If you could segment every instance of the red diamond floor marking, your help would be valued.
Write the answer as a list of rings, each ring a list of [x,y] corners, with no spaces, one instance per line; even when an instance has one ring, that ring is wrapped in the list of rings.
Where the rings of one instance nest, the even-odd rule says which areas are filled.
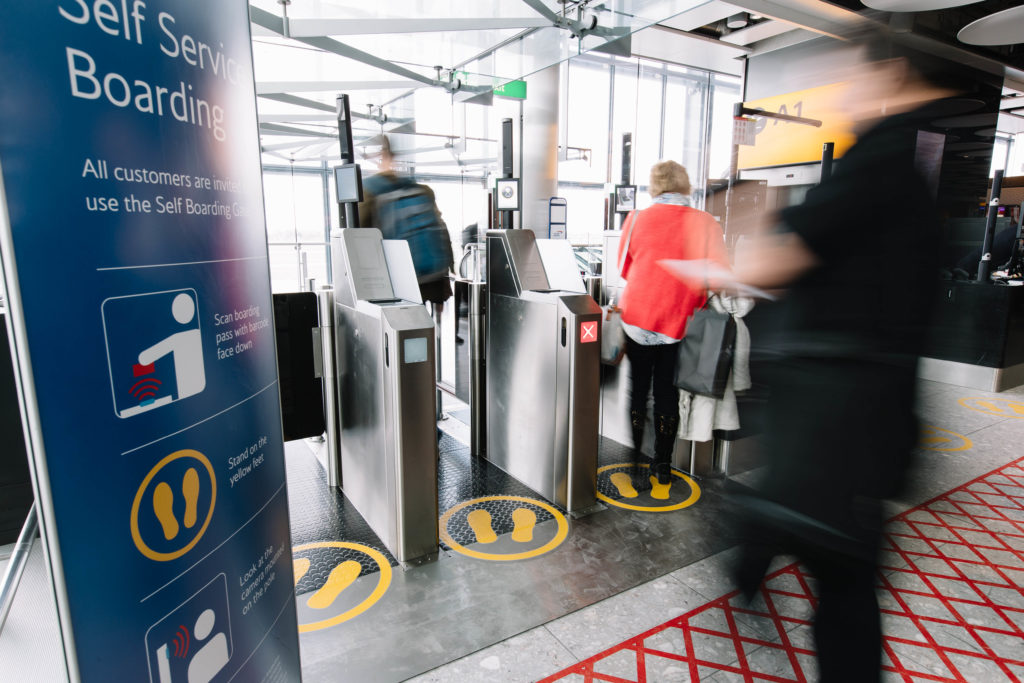
[[[1024,523],[1024,500],[1011,498],[1024,493],[1024,457],[893,518],[888,526],[882,565],[895,570],[879,576],[880,596],[887,622],[901,634],[885,632],[883,646],[883,668],[905,683],[991,681],[1024,681]],[[653,683],[659,675],[645,666],[647,661],[688,671],[691,681],[698,682],[725,671],[748,683],[786,683],[814,681],[817,674],[810,628],[816,598],[810,586],[813,579],[800,565],[792,564],[769,575],[760,590],[760,599],[746,606],[737,591],[706,604],[540,681],[552,683],[572,674],[582,675],[584,683]],[[637,678],[621,678],[595,670],[595,665],[615,657],[635,657]],[[663,648],[665,643],[682,642],[679,652]]]

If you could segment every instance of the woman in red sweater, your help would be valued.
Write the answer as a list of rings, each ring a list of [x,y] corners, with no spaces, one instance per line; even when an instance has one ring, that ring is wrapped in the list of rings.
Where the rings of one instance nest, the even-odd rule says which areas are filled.
[[[657,263],[662,259],[683,260],[708,259],[728,267],[722,229],[711,215],[690,206],[691,185],[685,168],[674,161],[662,161],[652,167],[649,188],[654,203],[649,208],[629,214],[625,223],[619,256],[622,277],[628,281],[620,302],[627,354],[631,366],[631,421],[634,445],[634,461],[639,462],[648,398],[653,377],[654,399],[655,455],[652,471],[662,485],[671,481],[670,460],[679,423],[679,396],[674,381],[678,342],[683,338],[687,323],[694,310],[704,305],[706,297],[705,282],[682,282]]]

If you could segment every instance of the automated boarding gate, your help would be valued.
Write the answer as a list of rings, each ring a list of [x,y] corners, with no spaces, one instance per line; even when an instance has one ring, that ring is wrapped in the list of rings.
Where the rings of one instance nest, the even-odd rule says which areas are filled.
[[[487,459],[569,512],[579,512],[595,504],[600,390],[600,309],[589,295],[552,289],[533,231],[527,230],[489,231],[487,235],[487,360],[486,364],[487,424]]]
[[[437,551],[438,544],[437,449],[435,413],[434,323],[422,304],[407,242],[382,239],[380,231],[373,228],[351,228],[332,232],[331,242],[334,273],[337,368],[340,401],[341,469],[345,494],[394,556],[403,562]]]

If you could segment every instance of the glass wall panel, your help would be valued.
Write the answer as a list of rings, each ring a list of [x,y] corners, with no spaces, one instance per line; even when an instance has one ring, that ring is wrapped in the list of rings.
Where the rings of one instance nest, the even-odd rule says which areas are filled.
[[[272,293],[300,291],[299,283],[300,279],[300,262],[299,251],[294,244],[272,244],[268,246]]]
[[[709,166],[707,170],[707,178],[727,178],[729,173],[732,153],[733,111],[734,105],[741,101],[740,82],[737,78],[716,75],[713,80],[713,91],[711,121],[711,132],[709,150]]]
[[[683,164],[684,138],[684,127],[676,124],[685,113],[688,94],[688,84],[684,79],[673,74],[668,76],[666,83],[665,102],[665,117],[663,141],[662,159],[673,160]]]
[[[662,69],[645,64],[641,64],[635,115],[635,130],[633,138],[633,183],[639,185],[647,185],[650,168],[664,157],[661,147],[662,142],[664,94]]]
[[[456,178],[451,180],[432,180],[425,183],[434,191],[436,203],[449,232],[454,253],[459,253],[462,241],[462,231],[470,223],[475,221],[466,222],[465,193],[461,179]]]
[[[637,126],[639,70],[640,66],[638,60],[617,60],[614,66],[612,99],[613,97],[611,136],[612,153],[609,181],[619,185],[622,178],[622,150],[623,134],[628,133],[633,135],[634,145],[637,138]],[[634,166],[632,176],[633,180],[639,177]]]
[[[1012,170],[1012,166],[1008,166],[1012,152],[1013,138],[1000,135],[994,138],[993,146],[991,152],[991,161],[989,177],[993,177],[996,170],[1004,170],[1004,176],[1013,175]]]
[[[588,62],[582,59],[570,60],[568,68],[567,109],[567,143],[570,148],[577,148],[568,152],[568,159],[560,163],[558,173],[560,180],[605,183],[608,179],[609,122],[610,70],[606,64]],[[574,159],[580,152],[576,150],[588,150],[588,159]]]
[[[315,172],[265,169],[263,177],[272,287],[273,292],[290,292],[308,289],[308,278],[316,278],[318,282],[326,284],[328,280],[327,256],[328,248],[325,220],[328,198],[324,190],[324,179],[328,169],[319,168]]]
[[[603,185],[585,185],[573,183],[560,183],[558,187],[559,196],[566,199],[567,237],[572,243],[583,244],[590,243],[590,236],[596,233],[600,233],[604,228],[604,216],[605,196]]]
[[[1018,176],[1024,174],[1024,133],[1019,133],[1014,135],[1011,142],[1010,153],[1009,157],[1010,159],[1006,172],[1006,176]]]

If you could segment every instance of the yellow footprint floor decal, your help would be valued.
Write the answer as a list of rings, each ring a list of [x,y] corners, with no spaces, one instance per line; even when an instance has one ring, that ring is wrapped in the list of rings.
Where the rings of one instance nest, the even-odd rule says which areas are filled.
[[[514,529],[511,535],[512,540],[516,542],[525,543],[532,541],[534,528],[536,524],[536,514],[531,510],[520,507],[513,511],[512,516],[514,524]]]
[[[192,528],[195,524],[197,520],[197,511],[200,486],[200,482],[198,474],[195,468],[190,467],[184,474],[182,486],[182,491],[186,502],[186,506],[184,516],[184,524],[186,528]]]
[[[468,514],[467,521],[477,538],[477,542],[485,544],[492,543],[497,540],[497,536],[493,530],[491,525],[492,519],[491,514],[487,511],[483,509],[475,509]]]
[[[179,525],[175,517],[173,509],[173,492],[170,486],[165,482],[160,482],[155,488],[153,496],[153,508],[156,516],[161,525],[164,536],[166,540],[171,540],[176,537],[180,529]]]
[[[652,489],[650,494],[652,498],[660,500],[667,500],[670,494],[671,482],[664,484],[660,484],[656,476],[651,476],[650,479]]]
[[[625,472],[616,472],[610,475],[610,481],[618,491],[619,495],[625,498],[635,498],[639,495],[632,482],[631,476]]]
[[[297,585],[310,569],[311,563],[310,558],[295,558],[293,562],[294,583]]]
[[[334,568],[330,574],[325,584],[310,597],[307,602],[308,606],[315,609],[322,609],[330,606],[342,591],[349,587],[361,573],[361,563],[351,560],[347,560]]]

